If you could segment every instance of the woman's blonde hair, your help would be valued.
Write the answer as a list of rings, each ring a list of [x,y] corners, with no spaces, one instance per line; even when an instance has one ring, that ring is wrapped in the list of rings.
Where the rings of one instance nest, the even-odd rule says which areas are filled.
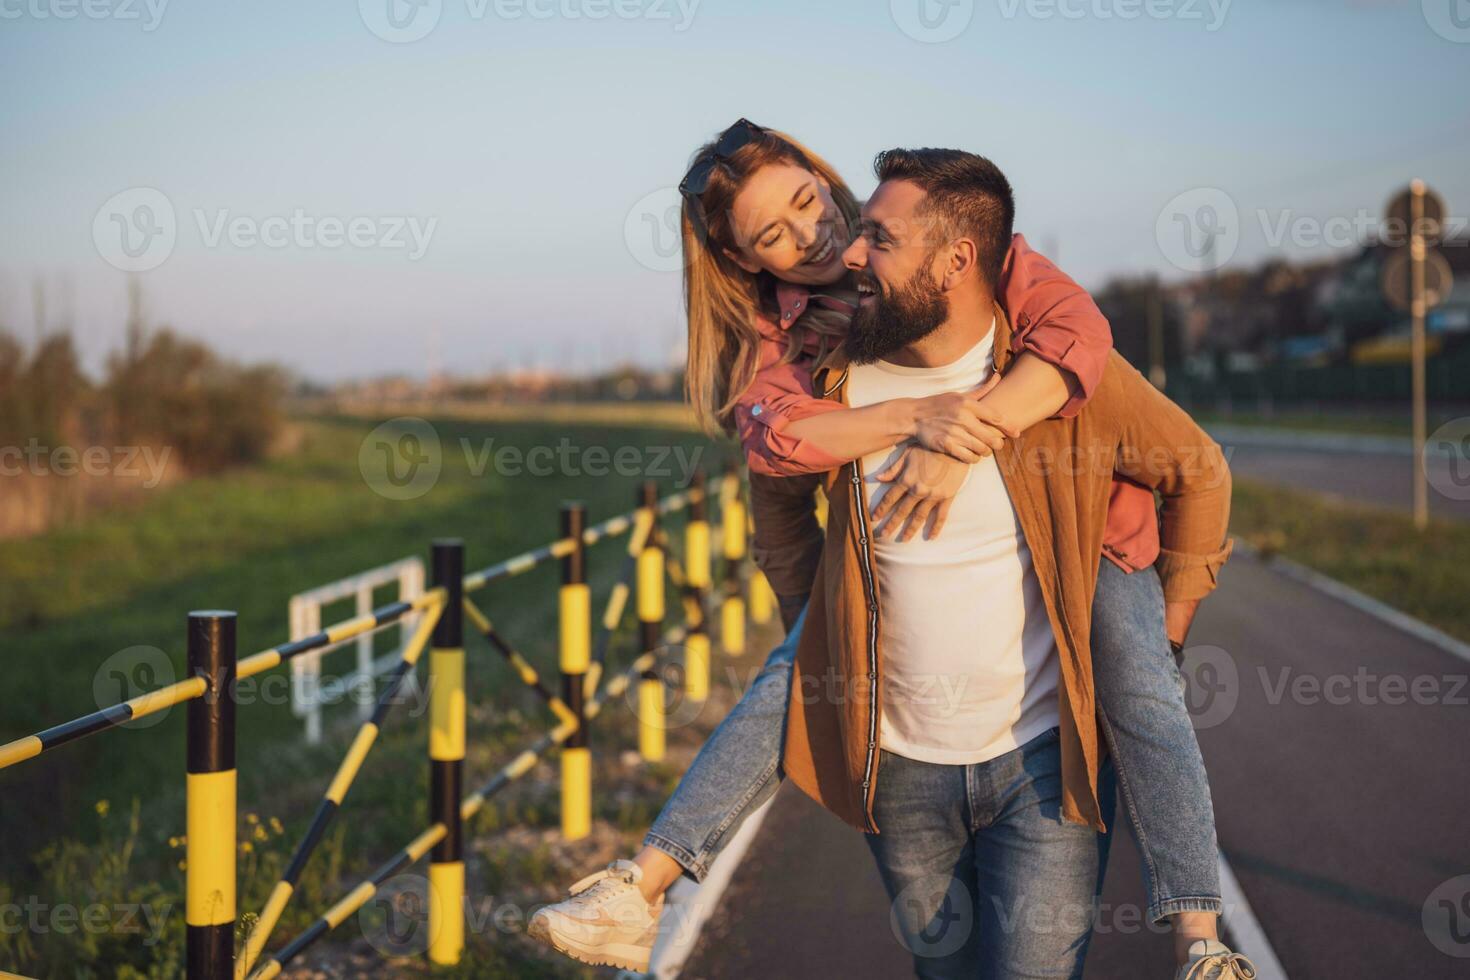
[[[758,370],[760,337],[754,320],[774,306],[776,278],[763,271],[754,275],[739,267],[724,251],[740,251],[731,216],[734,199],[752,174],[771,163],[802,167],[824,180],[851,233],[856,228],[860,209],[851,191],[829,164],[786,134],[767,129],[743,147],[714,164],[706,189],[697,201],[683,200],[681,221],[684,256],[684,289],[689,331],[685,390],[704,429],[732,432],[734,403],[750,386]],[[850,316],[812,304],[788,331],[783,363],[797,358],[811,335],[821,337],[824,351],[831,339],[846,334]],[[714,156],[718,139],[702,146],[691,159],[691,166]],[[700,208],[700,215],[691,215],[691,207]]]

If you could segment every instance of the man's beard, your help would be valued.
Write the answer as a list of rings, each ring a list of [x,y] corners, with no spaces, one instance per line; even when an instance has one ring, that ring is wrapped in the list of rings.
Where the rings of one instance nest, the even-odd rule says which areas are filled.
[[[924,268],[916,271],[904,285],[893,290],[887,295],[878,290],[869,305],[860,308],[852,319],[846,343],[849,359],[856,364],[872,363],[929,335],[949,318],[948,302],[939,286]]]

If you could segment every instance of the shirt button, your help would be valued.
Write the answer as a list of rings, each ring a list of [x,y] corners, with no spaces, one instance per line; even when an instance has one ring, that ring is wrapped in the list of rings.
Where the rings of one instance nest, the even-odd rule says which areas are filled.
[[[860,545],[865,545],[868,543],[866,537],[860,537]]]
[[[876,679],[876,672],[868,672],[868,679],[871,681]],[[872,744],[870,741],[870,745]]]
[[[870,750],[874,748],[877,742],[873,741],[869,741],[867,746]]]
[[[868,605],[868,612],[876,612],[877,608],[875,603],[870,602]]]

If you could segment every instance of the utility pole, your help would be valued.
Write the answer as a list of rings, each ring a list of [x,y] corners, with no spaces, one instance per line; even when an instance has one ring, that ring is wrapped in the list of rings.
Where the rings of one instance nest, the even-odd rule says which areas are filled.
[[[1149,378],[1155,387],[1162,391],[1166,388],[1162,285],[1156,278],[1149,293],[1148,304],[1149,356]]]

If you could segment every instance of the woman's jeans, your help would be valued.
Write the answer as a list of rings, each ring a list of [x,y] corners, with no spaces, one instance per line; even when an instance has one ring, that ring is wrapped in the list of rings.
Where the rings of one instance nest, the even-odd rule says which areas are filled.
[[[1208,783],[1164,625],[1164,602],[1159,578],[1153,568],[1126,574],[1105,557],[1101,562],[1093,612],[1092,637],[1094,675],[1101,726],[1113,760],[1122,803],[1141,856],[1152,921],[1183,911],[1220,911],[1217,846]],[[671,856],[696,880],[704,879],[710,864],[747,815],[773,794],[781,778],[780,765],[792,669],[805,612],[782,644],[775,649],[749,689],[707,741],[644,840]]]

